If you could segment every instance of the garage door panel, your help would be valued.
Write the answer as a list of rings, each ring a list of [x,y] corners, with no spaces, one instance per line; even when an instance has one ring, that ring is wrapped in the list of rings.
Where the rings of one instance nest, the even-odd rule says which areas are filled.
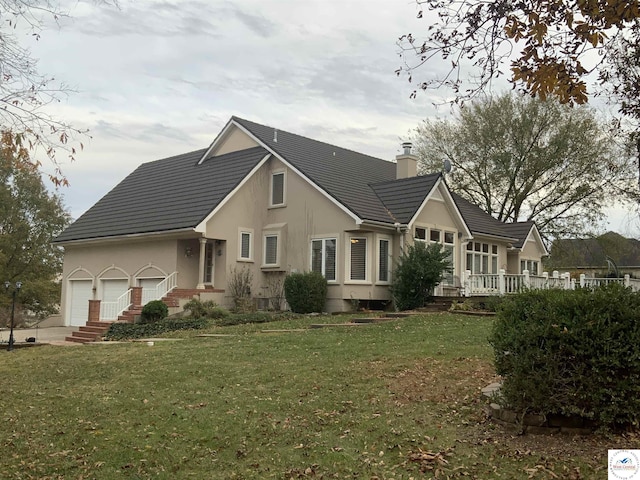
[[[88,319],[89,301],[92,297],[92,280],[74,280],[69,282],[70,296],[70,313],[69,326],[80,326],[85,325]]]
[[[123,294],[129,289],[128,279],[111,279],[107,280],[101,280],[102,289],[102,293],[101,297],[103,302],[114,302]]]

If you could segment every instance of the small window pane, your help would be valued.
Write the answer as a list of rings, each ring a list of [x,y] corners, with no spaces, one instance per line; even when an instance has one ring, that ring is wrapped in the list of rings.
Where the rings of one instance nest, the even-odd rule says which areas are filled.
[[[322,273],[322,265],[323,257],[322,253],[323,249],[323,240],[313,240],[312,243],[312,252],[311,269],[313,272]]]
[[[454,242],[454,233],[452,232],[445,232],[444,237],[444,242],[448,244],[453,244]]]
[[[325,242],[325,276],[326,280],[330,281],[334,281],[336,278],[336,239],[326,239]]]
[[[351,280],[366,280],[366,238],[351,238],[351,274],[350,276]]]
[[[265,259],[264,263],[267,265],[273,265],[277,264],[277,243],[278,237],[274,235],[272,236],[267,236],[265,239]]]
[[[492,257],[492,269],[491,273],[496,274],[498,273],[498,269],[497,264],[498,266],[498,260],[496,256]]]
[[[472,272],[472,273],[476,273],[473,270],[473,254],[469,253],[466,256],[466,270],[468,270]]]
[[[480,252],[481,248],[481,244],[477,242],[474,242],[474,251],[479,252]]]
[[[482,273],[481,266],[481,258],[483,258],[479,255],[474,255],[474,264],[473,273],[477,274]]]
[[[421,240],[426,240],[426,229],[424,228],[416,227],[415,230],[415,238]]]
[[[389,240],[380,240],[379,245],[379,281],[384,282],[389,281]]]
[[[497,255],[498,253],[498,247],[499,246],[495,245],[490,246],[492,247],[492,254]]]
[[[440,234],[441,234],[440,230],[432,230],[434,229],[430,230],[430,241],[435,242],[440,242]]]
[[[240,257],[244,259],[249,259],[250,257],[250,252],[251,234],[247,232],[242,232],[241,235],[241,252]]]
[[[272,175],[272,198],[271,205],[280,205],[284,203],[284,173],[277,173]]]
[[[483,243],[482,246],[482,252],[487,253],[489,252],[489,245],[485,243]]]
[[[521,272],[519,273],[523,273],[527,268],[526,267],[526,262],[523,260],[521,260],[520,264]]]
[[[467,242],[466,249],[468,251],[472,251],[473,249],[473,242],[469,242],[468,244]]]
[[[488,263],[489,257],[487,256],[482,256],[482,273],[486,274],[489,273],[490,273],[489,270],[488,265],[489,267],[489,261]]]

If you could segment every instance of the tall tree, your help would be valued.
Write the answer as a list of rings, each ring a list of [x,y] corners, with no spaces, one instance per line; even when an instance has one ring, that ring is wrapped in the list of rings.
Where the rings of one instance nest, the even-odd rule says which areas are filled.
[[[43,160],[40,156],[48,158],[55,171],[48,176],[55,185],[67,184],[59,163],[57,156],[61,151],[73,160],[77,149],[83,147],[80,138],[88,132],[81,128],[75,127],[63,120],[56,117],[47,109],[47,105],[60,101],[61,97],[70,92],[68,87],[39,72],[37,68],[37,62],[31,55],[30,51],[20,41],[21,35],[26,31],[39,40],[47,18],[56,20],[68,14],[57,0],[0,0],[0,76],[0,126],[14,133],[14,140],[30,148],[36,157],[28,160],[40,167]],[[108,3],[117,5],[117,0],[94,0],[98,3]]]
[[[625,36],[636,45],[640,39],[638,30],[632,28],[640,18],[640,0],[415,0],[419,7],[418,16],[429,22],[424,36],[409,34],[400,37],[401,55],[406,62],[396,73],[406,72],[412,80],[417,69],[438,57],[450,61],[450,68],[439,74],[433,68],[427,71],[433,78],[418,82],[418,88],[425,90],[446,85],[453,89],[456,101],[468,100],[484,90],[492,80],[506,74],[506,68],[510,69],[509,79],[528,93],[544,98],[553,94],[563,103],[585,103],[588,98],[586,76],[602,67],[601,60],[606,57],[617,40]],[[469,67],[476,83],[466,83],[463,71]]]
[[[16,136],[9,132],[5,131],[0,134],[0,282],[11,281],[23,281],[23,287],[19,296],[20,302],[25,308],[42,317],[55,312],[60,298],[60,287],[58,278],[62,270],[62,251],[50,242],[68,225],[70,218],[64,209],[60,197],[48,192],[36,167],[29,159],[29,150],[16,142]],[[7,306],[8,299],[4,292],[0,296],[0,305]]]
[[[441,170],[445,159],[452,163],[452,171],[446,178],[451,189],[503,222],[534,220],[545,239],[569,236],[581,236],[593,230],[602,218],[604,209],[633,182],[635,171],[632,159],[622,154],[592,110],[585,107],[569,108],[554,100],[543,101],[529,97],[505,94],[497,98],[471,102],[460,109],[454,121],[425,121],[415,130],[414,139],[422,170],[430,172]]]

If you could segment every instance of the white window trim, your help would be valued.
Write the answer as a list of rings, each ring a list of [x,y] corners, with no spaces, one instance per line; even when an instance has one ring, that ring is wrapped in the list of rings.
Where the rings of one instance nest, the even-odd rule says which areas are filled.
[[[287,172],[285,169],[273,170],[270,175],[269,194],[269,208],[278,208],[285,207],[287,203]],[[273,204],[273,179],[275,175],[283,175],[283,202],[279,204]]]
[[[353,235],[348,235],[346,240],[347,246],[345,249],[345,284],[371,285],[372,284],[370,276],[371,276],[370,270],[371,260],[371,236],[364,234],[359,235],[355,234]],[[355,280],[351,279],[351,239],[366,239],[365,260],[365,280]]]
[[[262,252],[262,259],[261,268],[276,268],[280,267],[281,257],[281,231],[263,231]],[[272,264],[266,264],[266,257],[267,237],[276,237],[276,263]]]
[[[254,262],[254,230],[250,228],[238,228],[238,241],[237,262]],[[242,234],[249,234],[249,258],[242,257]]]
[[[312,271],[313,252],[313,248],[312,241],[323,241],[323,246],[322,250],[323,254],[322,259],[322,270],[321,274],[326,277],[325,275],[326,273],[325,256],[326,240],[334,240],[336,249],[335,256],[335,279],[331,280],[327,280],[327,284],[337,284],[339,277],[339,235],[330,235],[314,237],[310,237],[309,244],[310,249],[309,252],[309,270]]]
[[[375,285],[387,285],[391,284],[392,277],[393,263],[393,246],[392,237],[386,235],[382,235],[378,234],[376,237],[376,251],[375,255],[376,270]],[[380,280],[380,241],[388,241],[388,273],[387,271],[388,280],[386,281]]]

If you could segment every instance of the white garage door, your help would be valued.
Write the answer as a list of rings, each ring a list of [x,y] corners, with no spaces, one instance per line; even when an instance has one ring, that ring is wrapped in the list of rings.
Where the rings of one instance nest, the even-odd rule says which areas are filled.
[[[80,326],[85,325],[88,319],[89,301],[92,297],[92,280],[73,280],[69,282],[70,294],[70,326]]]
[[[127,279],[112,279],[108,280],[101,280],[102,290],[102,302],[114,302],[123,294],[129,289],[129,283]]]

